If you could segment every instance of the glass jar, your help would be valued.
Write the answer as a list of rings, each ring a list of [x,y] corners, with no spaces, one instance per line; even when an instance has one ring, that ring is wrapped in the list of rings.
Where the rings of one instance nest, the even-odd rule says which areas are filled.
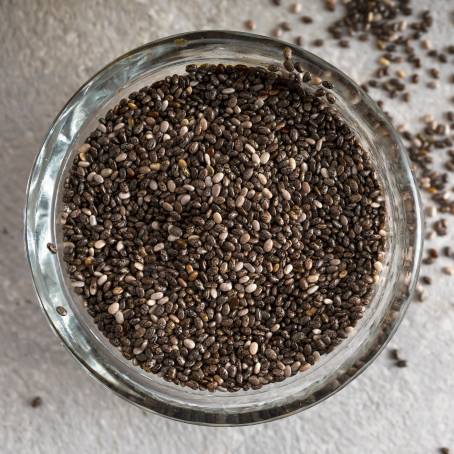
[[[383,270],[373,298],[353,333],[330,353],[324,356],[310,369],[278,383],[269,384],[258,390],[211,393],[178,386],[132,365],[104,338],[83,306],[80,298],[72,292],[65,272],[60,246],[56,255],[49,253],[47,243],[62,244],[62,234],[58,222],[62,183],[67,169],[71,165],[76,149],[96,126],[98,118],[129,93],[168,75],[184,72],[186,64],[220,63],[229,64],[264,65],[282,62],[282,48],[287,44],[274,39],[245,33],[217,31],[204,31],[184,34],[163,39],[136,49],[117,59],[100,71],[72,97],[54,121],[34,164],[27,191],[26,224],[26,248],[35,286],[42,307],[51,325],[72,354],[94,377],[128,401],[165,416],[187,422],[212,425],[236,425],[257,423],[282,417],[311,407],[339,390],[365,370],[386,344],[400,323],[410,300],[417,279],[422,249],[422,223],[420,201],[406,153],[396,133],[377,106],[351,79],[334,67],[301,48],[292,46],[295,61],[301,61],[305,69],[322,78],[333,82],[337,108],[351,121],[364,146],[369,150],[384,188],[387,208],[388,240]],[[63,307],[67,313],[63,316],[57,312],[57,307]]]

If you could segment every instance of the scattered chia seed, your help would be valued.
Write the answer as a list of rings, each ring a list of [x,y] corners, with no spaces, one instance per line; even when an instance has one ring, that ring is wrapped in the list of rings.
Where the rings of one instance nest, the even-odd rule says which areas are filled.
[[[324,42],[322,39],[316,39],[312,41],[312,45],[315,47],[319,47],[323,46]]]
[[[296,36],[294,40],[295,44],[301,47],[304,45],[304,40],[303,36]]]
[[[430,68],[429,71],[430,76],[435,79],[439,79],[440,75],[440,71],[436,68]]]
[[[444,256],[449,258],[453,258],[453,254],[452,250],[450,246],[444,246],[442,250]]]
[[[291,24],[290,26],[289,22],[285,21],[279,24],[280,29],[284,31],[290,31],[291,29]]]
[[[418,284],[416,289],[415,296],[415,300],[419,303],[421,303],[425,301],[426,299],[426,292],[424,288]]]
[[[324,2],[325,8],[327,11],[334,12],[336,7],[337,1],[338,0],[325,0]]]
[[[41,406],[42,406],[43,402],[42,398],[39,396],[37,396],[30,400],[30,406],[33,408],[37,408]]]
[[[57,248],[55,244],[53,243],[47,243],[47,249],[53,254],[57,254]]]
[[[244,25],[246,29],[252,31],[256,29],[256,22],[252,20],[249,19],[244,22]]]
[[[428,50],[432,49],[432,44],[429,40],[425,39],[423,39],[422,41],[421,39],[420,45],[422,49]]]
[[[349,42],[350,41],[346,40],[343,39],[338,41],[339,46],[343,48],[349,48],[350,46]]]
[[[392,360],[395,361],[395,365],[398,367],[406,367],[407,363],[407,361],[402,359],[398,350],[399,349],[391,349],[389,353]]]
[[[61,306],[57,306],[56,309],[57,313],[61,316],[66,316],[67,314],[67,312],[65,308]]]
[[[402,359],[401,358],[398,349],[391,349],[389,353],[390,353],[390,358],[394,360],[394,361],[398,361]]]
[[[101,332],[131,363],[177,384],[197,389],[237,391],[258,388],[308,369],[323,354],[332,352],[362,316],[373,290],[375,278],[380,271],[384,246],[385,210],[382,191],[370,161],[352,129],[330,105],[335,101],[331,83],[312,76],[293,61],[291,49],[285,48],[285,69],[222,65],[188,66],[185,74],[168,77],[130,94],[105,114],[100,127],[87,136],[83,154],[78,153],[64,184],[63,211],[69,214],[62,226],[65,247],[63,253],[74,292],[86,301],[86,307]],[[64,316],[67,310],[58,306],[57,312]]]
[[[283,32],[281,28],[279,27],[277,27],[273,29],[271,33],[273,37],[274,37],[278,38],[282,36]]]
[[[433,223],[433,231],[439,236],[446,236],[448,232],[448,228],[447,221],[446,219],[440,219]]]
[[[452,266],[446,266],[442,268],[442,272],[447,275],[451,276],[454,275],[454,267]]]
[[[302,5],[300,3],[296,2],[297,3],[292,3],[289,8],[290,12],[294,14],[298,14],[301,13],[302,9]]]

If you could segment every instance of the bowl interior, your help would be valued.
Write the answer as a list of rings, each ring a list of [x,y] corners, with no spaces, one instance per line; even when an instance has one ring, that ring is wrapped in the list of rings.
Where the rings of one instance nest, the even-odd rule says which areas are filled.
[[[278,383],[269,384],[258,390],[209,393],[176,386],[131,364],[100,333],[83,306],[81,298],[74,294],[64,271],[62,254],[52,255],[46,249],[47,242],[62,244],[61,230],[58,224],[62,183],[78,147],[96,126],[97,120],[111,107],[128,94],[168,75],[184,73],[185,66],[190,63],[212,63],[262,65],[281,62],[282,43],[273,39],[247,34],[227,32],[202,32],[173,37],[153,43],[131,52],[115,61],[96,75],[74,95],[59,115],[51,128],[35,163],[29,184],[26,220],[27,249],[35,285],[42,305],[52,325],[72,353],[99,380],[130,401],[167,416],[186,421],[209,424],[247,424],[272,419],[306,408],[327,397],[360,373],[381,349],[394,331],[403,315],[416,280],[421,250],[421,222],[418,196],[405,154],[396,134],[375,105],[349,78],[315,56],[298,48],[293,48],[295,60],[301,60],[305,68],[316,75],[333,82],[338,100],[337,107],[354,125],[364,147],[369,151],[384,189],[387,207],[388,241],[383,271],[370,304],[354,331],[332,353],[325,355],[310,369]],[[68,314],[61,318],[54,309],[64,305]]]

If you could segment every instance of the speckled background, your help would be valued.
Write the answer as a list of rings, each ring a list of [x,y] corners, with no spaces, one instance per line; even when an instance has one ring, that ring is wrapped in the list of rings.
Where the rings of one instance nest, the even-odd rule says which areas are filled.
[[[301,0],[305,14],[317,17],[314,25],[304,26],[288,10],[289,1],[278,9],[267,0],[154,0],[116,1],[0,0],[0,347],[0,453],[5,454],[101,453],[226,454],[252,454],[265,452],[331,454],[396,453],[401,454],[436,453],[440,446],[454,446],[454,278],[440,275],[440,267],[448,262],[440,262],[424,271],[435,278],[427,303],[412,305],[405,320],[391,344],[399,347],[410,366],[405,369],[395,368],[385,353],[357,380],[328,401],[304,413],[276,422],[244,428],[207,428],[186,425],[148,414],[119,399],[89,377],[66,352],[48,326],[34,295],[24,255],[22,221],[26,181],[34,158],[52,119],[70,96],[86,79],[119,54],[159,37],[183,31],[212,28],[241,29],[244,19],[254,18],[258,23],[257,32],[267,34],[278,21],[289,20],[296,30],[283,36],[289,39],[301,32],[307,40],[324,35],[324,24],[333,17],[321,9],[321,0]],[[436,91],[422,89],[414,95],[410,105],[386,104],[400,122],[414,121],[422,112],[436,113],[448,109],[447,99],[454,94],[454,85],[445,85]],[[329,40],[317,52],[361,82],[376,54],[363,43],[342,51]],[[435,20],[430,36],[435,46],[454,43],[450,15],[454,7],[453,0],[413,0],[416,7],[431,7]],[[36,395],[42,396],[44,405],[33,410],[28,402]],[[454,66],[445,64],[444,82]]]

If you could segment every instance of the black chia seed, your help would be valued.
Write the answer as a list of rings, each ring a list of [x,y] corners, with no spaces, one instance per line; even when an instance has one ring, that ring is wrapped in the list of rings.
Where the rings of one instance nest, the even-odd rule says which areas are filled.
[[[395,365],[400,368],[403,368],[407,367],[407,361],[402,359],[400,359],[395,362]]]
[[[65,308],[61,306],[57,306],[56,309],[57,313],[61,316],[66,316],[67,314],[67,312]]]
[[[47,249],[53,254],[57,254],[57,248],[55,244],[53,243],[48,243],[47,245]]]
[[[396,361],[400,359],[400,357],[398,349],[391,349],[389,353],[391,358],[392,359]]]
[[[37,408],[41,406],[42,406],[43,402],[42,398],[39,396],[37,396],[30,400],[30,406],[33,408]]]

